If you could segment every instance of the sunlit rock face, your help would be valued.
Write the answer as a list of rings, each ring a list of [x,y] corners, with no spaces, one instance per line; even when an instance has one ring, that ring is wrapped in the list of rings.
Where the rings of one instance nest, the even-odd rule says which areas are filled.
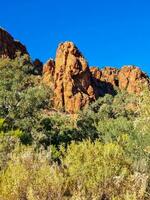
[[[67,42],[60,44],[57,50],[56,55],[55,63],[54,84],[54,106],[59,109],[65,110],[66,112],[73,113],[78,111],[83,107],[88,104],[92,101],[95,100],[95,92],[92,85],[91,77],[91,73],[87,62],[81,53],[77,48],[72,42]]]
[[[149,77],[137,67],[133,66],[123,66],[119,72],[118,76],[119,88],[122,92],[122,90],[126,90],[129,93],[134,93],[139,94],[144,88],[149,86]]]
[[[47,85],[51,87],[52,88],[54,88],[54,80],[55,66],[55,61],[53,59],[49,59],[44,65],[43,67],[43,71],[42,82]]]
[[[140,94],[144,86],[149,87],[149,79],[147,75],[141,71],[138,67],[132,66],[124,66],[120,69],[115,68],[111,67],[107,67],[100,69],[97,67],[89,67],[87,62],[77,47],[71,42],[64,42],[59,45],[56,54],[55,60],[48,60],[43,69],[43,82],[53,88],[54,94],[54,98],[53,100],[55,108],[69,113],[76,113],[91,102],[102,96],[106,94],[116,95],[118,90],[124,91],[124,90],[130,93]]]
[[[130,65],[128,66],[124,66],[120,69],[118,69],[110,67],[106,67],[103,69],[99,69],[95,67],[90,68],[93,77],[94,77],[93,81],[94,79],[95,90],[98,91],[98,95],[100,96],[104,96],[106,93],[114,95],[116,94],[116,90],[126,91],[129,93],[131,93],[140,94],[140,93],[144,88],[145,87],[149,87],[149,77],[137,67]]]

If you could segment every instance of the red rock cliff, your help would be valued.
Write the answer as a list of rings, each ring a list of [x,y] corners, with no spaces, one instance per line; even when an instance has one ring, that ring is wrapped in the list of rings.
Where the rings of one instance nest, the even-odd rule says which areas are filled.
[[[14,39],[8,32],[1,28],[0,29],[0,58],[4,58],[8,57],[12,59],[16,57],[16,53],[19,51],[21,54],[21,55],[25,54],[29,54],[28,53],[25,46],[18,41],[14,40]]]
[[[141,71],[138,67],[132,66],[125,66],[120,69],[109,67],[105,67],[104,69],[100,69],[96,67],[89,67],[87,62],[81,53],[77,48],[72,42],[66,42],[59,45],[56,53],[56,57],[55,61],[50,60],[44,65],[43,72],[43,81],[47,84],[53,87],[54,93],[54,107],[57,109],[63,110],[70,113],[75,113],[95,99],[108,93],[114,96],[119,88],[121,91],[125,90],[130,93],[134,93],[138,94],[142,91],[142,87],[149,85],[149,79],[146,74]]]

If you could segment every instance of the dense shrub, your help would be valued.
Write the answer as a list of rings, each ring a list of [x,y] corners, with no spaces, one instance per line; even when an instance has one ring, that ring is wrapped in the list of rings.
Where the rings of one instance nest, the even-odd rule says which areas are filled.
[[[111,143],[104,144],[98,141],[94,143],[89,141],[80,142],[77,144],[73,143],[68,147],[66,153],[63,149],[61,161],[61,165],[51,162],[51,150],[47,151],[43,150],[37,152],[31,147],[19,146],[14,150],[10,160],[6,169],[1,171],[0,184],[0,197],[4,200],[23,199],[32,200],[39,199],[43,200],[58,199],[103,199],[103,197],[110,199],[120,199],[124,200],[133,199],[139,200],[140,199],[144,199],[148,177],[148,173],[135,170],[134,171],[133,160],[123,149],[120,145]]]
[[[42,118],[42,110],[46,109],[51,107],[51,102],[52,94],[51,90],[47,87],[39,83],[41,77],[33,76],[31,72],[33,67],[28,57],[24,56],[25,57],[17,57],[15,60],[3,59],[0,60],[0,78],[1,76],[0,83],[0,116],[5,119],[5,129],[15,129],[19,128],[21,130],[26,134],[26,138],[31,138],[38,132],[37,129],[39,122]],[[27,141],[23,141],[28,144],[28,139]]]
[[[150,106],[149,102],[150,96],[150,91],[145,91],[140,95],[130,95],[125,92],[118,92],[116,96],[106,95],[98,99],[87,108],[76,115],[71,115],[53,110],[52,98],[53,94],[49,87],[42,85],[40,76],[33,76],[34,69],[31,61],[26,55],[13,60],[5,59],[0,60],[0,160],[0,200],[56,200],[65,200],[69,199],[76,200],[150,200]]]

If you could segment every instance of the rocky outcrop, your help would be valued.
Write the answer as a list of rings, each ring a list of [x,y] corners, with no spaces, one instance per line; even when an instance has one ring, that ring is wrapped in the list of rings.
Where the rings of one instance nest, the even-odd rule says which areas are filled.
[[[105,67],[104,69],[100,69],[97,67],[89,67],[86,60],[76,46],[71,42],[65,42],[60,44],[57,50],[55,60],[51,59],[43,66],[43,63],[38,59],[32,62],[33,69],[31,73],[35,75],[42,75],[42,78],[40,78],[44,84],[48,85],[54,92],[54,98],[53,100],[55,108],[71,113],[75,113],[96,99],[107,94],[116,95],[118,90],[124,90],[130,93],[140,94],[144,87],[149,87],[150,83],[150,78],[137,67],[133,66],[125,66],[120,69],[109,67]],[[15,40],[8,32],[1,28],[0,29],[0,58],[8,58],[13,59],[17,56],[17,52],[20,52],[21,55],[28,54],[26,47],[19,42]]]
[[[145,87],[149,86],[149,80],[148,76],[137,67],[133,66],[125,66],[119,71],[118,78],[119,88],[122,92],[122,90],[126,90],[129,93],[134,93],[139,94],[143,89]]]
[[[132,66],[125,66],[120,69],[109,67],[105,67],[104,69],[100,69],[96,67],[89,67],[87,62],[81,53],[77,48],[72,42],[66,42],[60,44],[58,48],[56,54],[56,60],[50,60],[44,65],[43,70],[43,82],[53,88],[54,94],[54,108],[65,111],[70,113],[74,113],[78,111],[96,99],[107,94],[113,95],[117,94],[117,90],[125,90],[130,93],[134,93],[139,94],[141,91],[143,86],[149,86],[149,79],[138,67]]]
[[[28,53],[25,46],[18,41],[14,40],[14,39],[8,32],[1,28],[0,29],[0,58],[7,58],[7,57],[12,59],[16,57],[17,52],[20,52],[21,55],[25,54],[29,54]]]
[[[88,105],[91,101],[95,99],[95,92],[93,87],[92,86],[91,77],[91,73],[87,62],[81,53],[77,48],[72,42],[66,42],[61,44],[60,44],[57,50],[55,62],[54,84],[54,104],[55,108],[64,110],[65,111],[71,113],[73,113],[80,110],[83,106]]]
[[[98,91],[98,95],[100,96],[104,96],[106,93],[114,95],[116,94],[116,89],[120,89],[122,91],[126,91],[129,93],[141,94],[140,93],[143,89],[143,87],[148,87],[149,85],[149,80],[148,76],[137,67],[133,66],[123,66],[120,70],[115,68],[107,67],[106,67],[103,69],[99,69],[95,67],[91,67],[91,71],[93,79],[93,83],[96,91]]]
[[[97,94],[97,97],[102,96],[106,95],[104,94],[108,94],[115,95],[116,93],[116,92],[115,88],[118,87],[118,74],[119,70],[115,68],[109,67],[105,67],[105,68],[101,70],[101,69],[95,67],[91,67],[90,70],[92,74],[93,85]]]
[[[52,88],[54,88],[54,80],[55,66],[55,61],[52,59],[49,60],[45,63],[43,67],[43,71],[42,82],[47,85],[51,87]]]

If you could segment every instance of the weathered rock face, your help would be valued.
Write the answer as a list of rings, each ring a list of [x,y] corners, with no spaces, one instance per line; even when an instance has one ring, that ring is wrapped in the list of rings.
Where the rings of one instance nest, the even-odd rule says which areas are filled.
[[[54,94],[54,108],[62,110],[71,113],[75,113],[85,106],[99,97],[107,94],[116,95],[119,88],[121,91],[125,90],[130,93],[134,93],[139,94],[143,88],[141,86],[149,86],[149,79],[139,68],[132,66],[125,66],[119,70],[119,69],[108,67],[101,69],[94,67],[89,68],[87,62],[81,53],[77,48],[72,42],[67,42],[60,44],[57,50],[55,62],[53,60],[49,60],[44,66],[43,71],[43,82],[53,88]]]
[[[117,78],[119,70],[118,70],[115,68],[110,67],[106,67],[100,71],[102,71],[101,81],[107,82],[111,84],[113,85],[111,86],[118,87],[118,78]]]
[[[0,29],[0,58],[7,58],[7,57],[12,59],[16,57],[16,53],[19,51],[21,54],[21,55],[25,54],[29,54],[28,53],[25,46],[23,45],[18,41],[14,40],[14,39],[8,32],[1,28]]]
[[[116,90],[114,90],[118,88],[122,91],[124,90],[128,92],[129,93],[133,93],[138,94],[144,89],[142,88],[149,85],[149,79],[147,75],[141,71],[138,67],[132,66],[124,66],[119,70],[115,68],[107,67],[101,70],[97,68],[93,67],[90,69],[92,74],[94,84],[95,88],[98,93],[99,96],[102,96],[106,94],[106,93],[114,95],[116,94]]]
[[[119,72],[118,77],[118,81],[120,90],[125,90],[129,93],[134,93],[138,94],[144,89],[142,88],[149,85],[149,80],[148,76],[137,67],[133,66],[124,66]]]
[[[45,65],[44,63],[43,70],[42,82],[47,85],[51,87],[52,88],[54,88],[54,80],[55,66],[55,61],[51,59],[50,60],[49,59]]]
[[[106,67],[103,69],[101,69],[94,67],[89,68],[88,64],[84,57],[75,45],[71,42],[60,43],[56,53],[56,57],[55,61],[51,59],[43,66],[43,64],[40,60],[36,59],[33,63],[34,71],[33,69],[33,74],[38,75],[42,75],[42,82],[46,84],[51,87],[54,92],[54,108],[62,110],[71,113],[75,113],[99,97],[107,94],[116,95],[118,88],[122,91],[125,90],[129,93],[134,93],[139,94],[143,89],[143,87],[150,87],[150,80],[148,76],[144,73],[137,67],[133,66],[123,66],[120,70],[115,68],[110,67]],[[15,40],[8,32],[1,28],[0,29],[0,58],[8,58],[13,59],[17,56],[17,52],[20,52],[21,55],[28,54],[26,47],[19,42]]]
[[[91,73],[88,66],[87,62],[75,45],[71,42],[66,42],[61,44],[60,44],[57,50],[55,63],[54,84],[54,93],[55,95],[54,100],[54,104],[55,108],[64,110],[70,113],[73,113],[80,110],[82,107],[86,105],[91,101],[95,99],[95,94],[94,90],[92,86],[91,77]]]
[[[96,91],[98,97],[100,96],[104,96],[106,94],[110,94],[114,95],[116,94],[115,87],[118,87],[118,73],[119,71],[115,68],[109,67],[105,67],[105,68],[101,70],[95,67],[91,67],[90,70],[92,74],[92,78],[94,87]]]

